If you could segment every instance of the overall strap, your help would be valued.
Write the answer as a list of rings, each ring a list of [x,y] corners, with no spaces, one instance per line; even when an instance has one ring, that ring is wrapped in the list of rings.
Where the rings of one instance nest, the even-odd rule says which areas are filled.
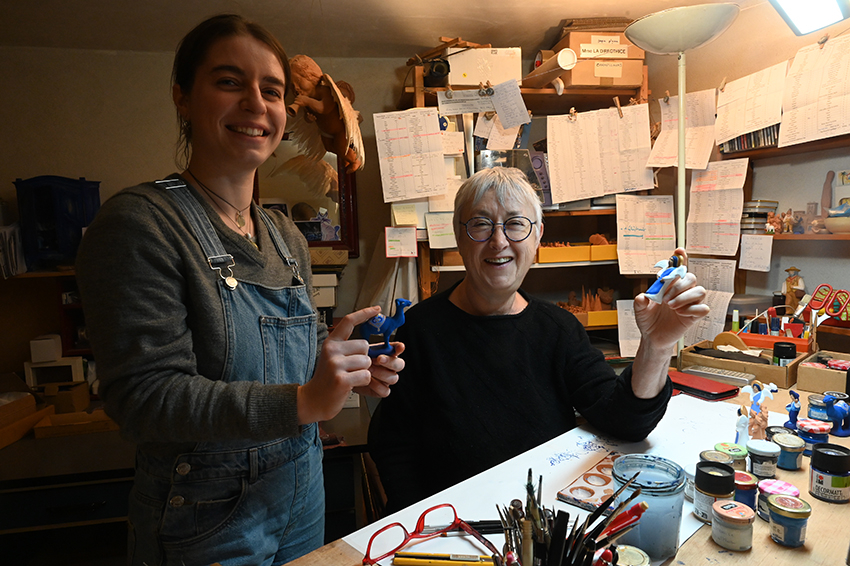
[[[166,179],[154,181],[159,186],[167,190],[187,216],[196,238],[200,244],[211,269],[217,271],[219,275],[231,289],[235,289],[237,285],[232,269],[235,264],[233,257],[226,252],[201,204],[194,198],[183,181],[179,179]],[[227,269],[229,273],[226,277],[221,268]]]
[[[266,226],[278,253],[285,263],[292,268],[294,277],[303,285],[304,281],[300,274],[300,270],[296,259],[292,257],[287,245],[279,231],[276,227],[268,214],[262,207],[257,207],[258,215],[263,221]]]

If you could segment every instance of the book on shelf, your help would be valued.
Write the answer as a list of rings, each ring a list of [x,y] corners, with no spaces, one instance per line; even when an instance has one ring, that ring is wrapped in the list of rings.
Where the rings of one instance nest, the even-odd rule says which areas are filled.
[[[779,135],[779,123],[762,129],[738,136],[719,145],[721,153],[728,154],[756,149],[771,147],[777,147]]]

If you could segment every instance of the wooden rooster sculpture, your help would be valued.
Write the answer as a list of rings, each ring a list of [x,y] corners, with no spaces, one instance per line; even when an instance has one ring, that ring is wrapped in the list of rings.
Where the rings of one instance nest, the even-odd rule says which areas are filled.
[[[409,300],[402,298],[395,299],[396,311],[392,317],[388,317],[382,314],[377,315],[361,325],[361,336],[368,340],[371,335],[384,335],[384,344],[371,346],[369,352],[370,357],[375,357],[381,354],[390,354],[395,350],[390,344],[390,337],[394,331],[404,323],[404,309],[412,304]]]

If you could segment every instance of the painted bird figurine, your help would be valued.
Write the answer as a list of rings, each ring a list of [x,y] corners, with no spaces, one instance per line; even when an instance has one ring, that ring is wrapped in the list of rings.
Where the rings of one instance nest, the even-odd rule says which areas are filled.
[[[396,311],[392,317],[388,317],[382,314],[377,315],[361,325],[361,336],[367,340],[373,335],[384,335],[384,344],[370,346],[369,354],[372,358],[382,354],[390,355],[395,349],[389,343],[391,334],[399,327],[404,324],[405,319],[404,314],[404,308],[411,306],[412,302],[404,298],[395,299]]]

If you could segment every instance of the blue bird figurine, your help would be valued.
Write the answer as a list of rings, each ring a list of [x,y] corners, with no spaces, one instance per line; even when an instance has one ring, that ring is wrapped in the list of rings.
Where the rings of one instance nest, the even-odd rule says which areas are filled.
[[[370,346],[369,353],[370,357],[376,357],[382,354],[391,355],[395,349],[390,344],[390,337],[397,328],[404,324],[405,319],[404,314],[404,309],[412,304],[409,300],[402,298],[395,299],[396,311],[392,317],[388,317],[382,314],[377,315],[361,325],[361,336],[368,341],[371,335],[384,335],[384,344],[378,344]]]

